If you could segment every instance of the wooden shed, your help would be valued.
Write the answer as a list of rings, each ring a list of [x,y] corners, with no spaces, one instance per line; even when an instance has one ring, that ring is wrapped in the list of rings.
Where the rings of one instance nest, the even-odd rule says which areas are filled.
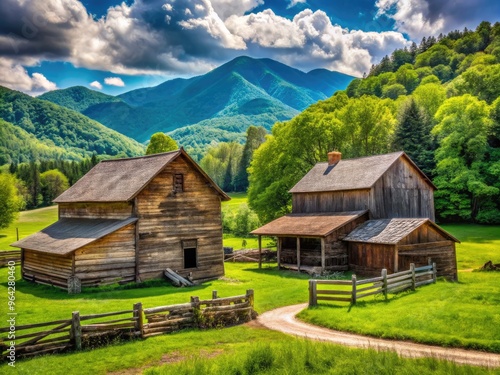
[[[334,212],[360,210],[369,210],[371,219],[388,218],[428,218],[435,221],[433,192],[436,188],[429,179],[403,151],[381,155],[342,160],[340,152],[331,152],[329,156],[329,162],[317,163],[290,191],[292,195],[292,213],[301,213]]]
[[[251,233],[259,236],[259,243],[261,236],[276,236],[278,240],[278,266],[298,271],[305,270],[311,273],[319,273],[326,270],[331,271],[343,271],[348,270],[348,260],[347,243],[342,241],[345,236],[368,219],[368,211],[307,214],[292,214],[284,216],[263,226]]]
[[[59,221],[38,233],[14,243],[13,246],[22,248],[22,270],[23,278],[41,283],[67,288],[69,279],[81,283],[84,287],[161,278],[165,269],[170,267],[181,275],[198,281],[216,278],[224,274],[222,237],[221,202],[230,199],[191,158],[184,149],[172,152],[135,158],[102,161],[54,201],[59,205]]]
[[[455,244],[458,240],[428,219],[395,219],[369,220],[362,224],[347,235],[344,239],[348,244],[349,268],[359,275],[379,275],[381,268],[386,268],[389,274],[409,269],[411,263],[420,266],[427,265],[429,260],[436,263],[437,275],[446,277],[453,280],[457,280],[457,270]]]

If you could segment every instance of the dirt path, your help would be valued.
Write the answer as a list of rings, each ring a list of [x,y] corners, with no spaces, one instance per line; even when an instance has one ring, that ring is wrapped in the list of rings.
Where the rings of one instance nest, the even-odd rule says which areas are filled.
[[[500,355],[476,351],[425,345],[402,341],[380,339],[336,331],[312,325],[299,321],[294,316],[307,307],[307,304],[300,304],[280,308],[266,312],[258,317],[258,322],[263,326],[269,329],[280,331],[284,333],[314,340],[330,342],[343,345],[364,348],[369,348],[381,351],[384,350],[389,350],[397,352],[401,356],[413,358],[422,357],[433,357],[447,360],[462,364],[466,364],[491,368],[496,367],[500,367]]]

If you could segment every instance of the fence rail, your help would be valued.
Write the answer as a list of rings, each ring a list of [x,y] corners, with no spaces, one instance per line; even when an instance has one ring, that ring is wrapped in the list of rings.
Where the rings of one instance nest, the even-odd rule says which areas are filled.
[[[313,306],[317,305],[318,301],[330,301],[349,302],[354,305],[357,300],[373,295],[382,294],[387,298],[387,293],[402,291],[408,289],[414,290],[418,287],[436,282],[436,264],[434,263],[418,268],[412,263],[409,270],[387,275],[387,270],[383,269],[380,276],[362,280],[357,280],[356,275],[352,275],[351,280],[309,280],[309,306]],[[326,288],[326,286],[334,286],[337,288]]]
[[[21,250],[5,250],[7,251],[0,250],[0,267],[4,267],[10,264],[9,263],[9,262],[13,262],[16,264],[20,264],[21,262]]]
[[[190,303],[155,307],[143,309],[142,303],[136,303],[131,310],[127,310],[87,315],[82,315],[77,311],[72,313],[71,319],[65,319],[19,326],[15,325],[0,328],[0,352],[4,360],[13,354],[16,359],[44,354],[50,354],[62,352],[69,350],[82,350],[106,344],[119,337],[139,337],[143,338],[177,331],[184,328],[203,328],[220,327],[242,323],[252,320],[255,316],[253,308],[254,304],[254,292],[250,288],[244,295],[222,298],[218,298],[217,291],[212,291],[212,299],[201,300],[197,297],[191,297]],[[15,341],[15,345],[10,345],[11,341]]]

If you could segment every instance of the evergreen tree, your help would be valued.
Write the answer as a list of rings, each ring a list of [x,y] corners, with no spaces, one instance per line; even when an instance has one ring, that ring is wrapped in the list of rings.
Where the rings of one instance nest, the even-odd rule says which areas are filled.
[[[242,157],[238,167],[238,171],[235,177],[234,182],[234,187],[235,191],[246,191],[249,185],[248,178],[248,172],[247,170],[250,165],[254,151],[265,141],[266,130],[262,127],[250,126],[247,130],[247,137],[245,145],[243,151]]]
[[[227,192],[233,191],[233,187],[232,180],[233,182],[232,162],[232,156],[230,155],[227,163],[227,167],[225,172],[223,184],[222,189]]]
[[[430,121],[414,100],[410,99],[403,108],[400,114],[394,135],[392,148],[396,150],[403,150],[417,165],[427,176],[431,177],[435,166],[434,161],[434,152],[435,146],[431,132],[431,126]]]

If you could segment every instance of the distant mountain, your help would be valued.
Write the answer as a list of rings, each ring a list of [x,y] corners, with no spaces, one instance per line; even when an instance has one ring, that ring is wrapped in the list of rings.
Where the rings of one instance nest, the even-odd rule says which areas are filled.
[[[3,163],[27,161],[33,158],[52,158],[77,160],[95,153],[99,155],[107,155],[136,156],[144,153],[144,146],[129,138],[73,110],[0,86],[0,119],[5,120],[0,122],[0,162]]]
[[[255,59],[248,57],[239,57],[203,75],[188,79],[173,79],[155,87],[132,90],[108,101],[104,96],[90,95],[79,88],[73,91],[60,90],[45,94],[41,97],[75,109],[107,126],[141,142],[147,141],[154,132],[169,132],[184,146],[204,145],[214,140],[232,139],[237,140],[241,138],[248,125],[261,125],[269,129],[275,122],[290,119],[310,105],[331,96],[335,91],[346,88],[353,78],[347,75],[322,69],[318,69],[306,73],[270,59]],[[76,100],[80,95],[89,96],[88,100]],[[91,105],[81,105],[82,101]]]
[[[47,100],[59,105],[72,109],[79,112],[83,112],[97,104],[119,102],[123,101],[119,98],[92,90],[82,86],[76,86],[65,89],[51,91],[37,97],[40,99]]]

